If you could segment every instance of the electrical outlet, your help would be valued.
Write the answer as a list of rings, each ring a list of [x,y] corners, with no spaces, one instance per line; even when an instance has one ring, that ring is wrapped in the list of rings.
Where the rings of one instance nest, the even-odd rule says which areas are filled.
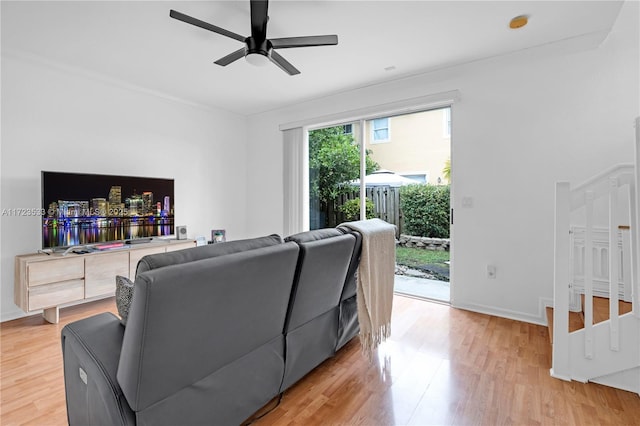
[[[495,265],[487,265],[487,278],[491,279],[495,279],[496,277],[496,269]]]

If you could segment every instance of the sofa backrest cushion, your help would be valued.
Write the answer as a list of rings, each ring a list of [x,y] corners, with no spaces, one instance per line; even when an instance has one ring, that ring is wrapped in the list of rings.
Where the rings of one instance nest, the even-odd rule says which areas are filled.
[[[149,255],[142,258],[138,263],[136,272],[136,276],[141,273],[151,270],[171,265],[199,260],[249,250],[280,244],[283,242],[282,238],[276,234],[262,237],[212,244],[164,253]]]
[[[346,280],[340,300],[343,301],[348,299],[356,295],[357,287],[357,272],[359,265],[361,255],[362,243],[362,235],[358,232],[345,227],[338,227],[337,229],[346,234],[353,235],[356,239],[354,250],[350,262],[347,274]]]
[[[198,382],[251,351],[282,335],[299,251],[296,243],[287,243],[170,266],[141,273],[136,278],[134,295],[124,336],[117,375],[118,381],[129,404],[134,411],[141,411],[187,387],[198,387]]]
[[[337,229],[333,228],[327,228],[321,229],[307,231],[292,235],[285,238],[285,241],[293,241],[297,243],[303,243],[320,240],[342,235],[344,233]]]
[[[348,268],[355,245],[355,237],[350,234],[343,234],[339,231],[334,229],[311,231],[286,238],[290,241],[295,241],[300,247],[300,253],[290,307],[288,322],[285,332],[292,330],[338,306],[344,285]]]

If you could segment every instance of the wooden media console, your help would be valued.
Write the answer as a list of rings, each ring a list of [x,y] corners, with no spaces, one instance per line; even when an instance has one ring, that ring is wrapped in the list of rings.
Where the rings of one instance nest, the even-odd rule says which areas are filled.
[[[43,316],[49,323],[59,323],[59,306],[68,303],[93,300],[113,296],[115,292],[115,276],[119,275],[134,278],[138,260],[147,255],[189,248],[196,245],[194,240],[165,240],[139,244],[125,245],[119,249],[101,250],[79,254],[72,252],[65,255],[58,253],[35,253],[15,256],[14,302],[25,312],[43,310]]]

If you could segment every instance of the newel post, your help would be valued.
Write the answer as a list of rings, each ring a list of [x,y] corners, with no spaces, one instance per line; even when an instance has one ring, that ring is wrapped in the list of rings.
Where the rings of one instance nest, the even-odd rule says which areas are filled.
[[[553,333],[552,366],[550,373],[552,377],[571,381],[569,334],[568,327],[570,267],[569,263],[570,219],[570,186],[568,182],[556,182],[555,205],[554,250],[554,292]]]

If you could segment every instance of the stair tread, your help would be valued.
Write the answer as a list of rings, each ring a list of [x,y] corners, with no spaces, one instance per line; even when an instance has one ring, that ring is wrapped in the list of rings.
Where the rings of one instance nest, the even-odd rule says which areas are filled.
[[[593,324],[596,324],[600,322],[607,321],[609,318],[609,298],[593,296]],[[619,315],[622,315],[632,311],[632,304],[619,299],[618,306]],[[584,295],[581,295],[582,299],[582,305],[584,308]]]
[[[584,318],[581,312],[569,312],[569,332],[571,332],[584,328]]]

